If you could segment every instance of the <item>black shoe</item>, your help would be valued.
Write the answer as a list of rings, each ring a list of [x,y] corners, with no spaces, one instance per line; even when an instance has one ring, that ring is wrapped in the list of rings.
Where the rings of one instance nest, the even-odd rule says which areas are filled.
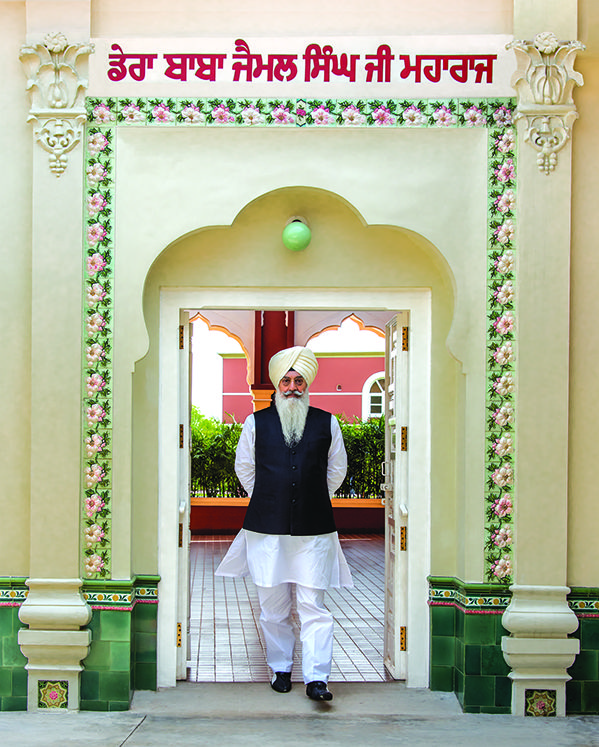
[[[274,691],[281,693],[286,693],[290,691],[292,687],[291,680],[291,672],[276,672],[273,677],[271,682],[271,686]]]
[[[326,682],[320,681],[314,681],[307,684],[306,691],[307,696],[312,699],[318,701],[329,701],[333,699],[333,694],[328,690]]]

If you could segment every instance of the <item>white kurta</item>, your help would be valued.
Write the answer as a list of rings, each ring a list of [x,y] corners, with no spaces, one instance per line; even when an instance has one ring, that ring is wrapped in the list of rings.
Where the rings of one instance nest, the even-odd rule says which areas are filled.
[[[283,583],[295,583],[312,588],[345,587],[353,586],[350,571],[340,546],[337,532],[320,535],[308,536],[275,535],[258,533],[242,529],[232,543],[225,557],[216,571],[216,575],[237,577],[249,575],[257,586],[271,587]],[[235,468],[240,481],[248,495],[252,495],[255,478],[255,420],[253,414],[245,420],[237,450]],[[343,481],[347,468],[347,459],[340,427],[335,417],[331,415],[331,443],[328,455],[327,484],[331,497]]]

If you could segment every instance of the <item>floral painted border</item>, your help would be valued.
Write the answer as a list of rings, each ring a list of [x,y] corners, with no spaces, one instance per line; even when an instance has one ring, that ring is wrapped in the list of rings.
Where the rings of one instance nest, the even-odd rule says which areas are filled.
[[[500,614],[505,610],[511,599],[511,593],[496,592],[497,584],[487,584],[485,588],[478,586],[474,589],[453,584],[447,585],[436,584],[432,579],[429,591],[429,605],[454,605],[467,612],[489,612]]]
[[[140,587],[127,591],[122,591],[106,589],[104,590],[85,590],[83,594],[85,601],[94,609],[108,609],[130,611],[136,603],[158,603],[158,593],[156,587]]]
[[[83,411],[83,573],[85,578],[110,578],[111,559],[112,409],[112,325],[114,309],[113,298],[113,263],[114,251],[112,214],[115,180],[115,128],[88,126],[86,131],[84,245],[84,316]]]
[[[8,588],[6,589],[0,588],[0,606],[19,606],[26,600],[28,593],[28,588],[24,586],[21,588]]]
[[[296,126],[332,127],[336,126],[359,127],[369,126],[386,127],[471,127],[511,128],[511,114],[514,104],[513,99],[445,99],[412,101],[395,99],[384,101],[380,100],[228,99],[207,98],[201,99],[166,98],[87,98],[88,123],[99,127],[130,126],[230,126],[266,126],[283,127]]]
[[[488,131],[488,227],[487,442],[486,529],[485,560],[487,579],[494,583],[509,584],[512,573],[512,523],[515,459],[514,447],[515,273],[514,235],[515,191],[515,138],[511,120],[515,99],[357,100],[146,98],[87,98],[87,113],[85,173],[86,203],[84,249],[84,328],[85,336],[83,398],[83,574],[90,579],[111,578],[111,434],[111,406],[114,226],[111,218],[116,174],[115,144],[116,126],[189,127],[322,127],[439,128],[480,127]]]
[[[516,170],[515,133],[511,126],[511,113],[506,108],[501,126],[489,128],[488,185],[488,213],[489,217],[487,299],[487,391],[486,468],[487,482],[485,494],[486,514],[485,537],[485,567],[487,579],[492,582],[511,583],[513,574],[513,517],[515,490],[515,425],[516,293],[515,278],[516,256],[515,246]]]

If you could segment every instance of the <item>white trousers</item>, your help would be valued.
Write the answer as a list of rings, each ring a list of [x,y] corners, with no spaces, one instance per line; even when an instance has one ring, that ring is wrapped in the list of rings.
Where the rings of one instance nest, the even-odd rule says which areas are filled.
[[[315,681],[328,681],[330,675],[333,649],[333,616],[324,606],[325,590],[306,587],[295,583],[296,591],[297,610],[301,626],[300,637],[302,644],[302,670],[304,683]],[[285,583],[270,587],[257,586],[261,610],[260,621],[266,643],[267,661],[273,672],[290,672],[292,668],[295,643],[295,636],[291,621],[292,591],[292,583]]]

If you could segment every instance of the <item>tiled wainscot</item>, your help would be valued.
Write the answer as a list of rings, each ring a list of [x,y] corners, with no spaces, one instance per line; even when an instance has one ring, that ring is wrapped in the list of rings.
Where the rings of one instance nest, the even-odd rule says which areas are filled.
[[[89,581],[84,584],[84,597],[93,610],[92,619],[88,626],[92,632],[92,641],[88,657],[83,662],[84,668],[81,674],[81,709],[107,711],[128,710],[133,690],[156,689],[156,663],[157,587],[158,577],[138,577],[131,583],[100,581]]]

